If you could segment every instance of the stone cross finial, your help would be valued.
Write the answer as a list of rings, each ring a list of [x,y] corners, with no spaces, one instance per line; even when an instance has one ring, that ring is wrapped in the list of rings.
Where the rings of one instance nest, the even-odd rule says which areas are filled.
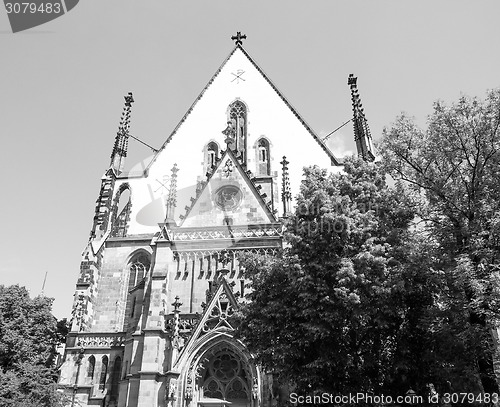
[[[232,36],[231,39],[234,40],[236,45],[242,45],[242,40],[247,38],[246,35],[242,35],[241,32],[237,32],[236,36]]]
[[[182,303],[180,303],[179,298],[180,300],[179,296],[177,296],[175,297],[175,301],[176,302],[172,303],[173,308],[174,306],[174,311],[179,311],[179,309],[182,305]]]

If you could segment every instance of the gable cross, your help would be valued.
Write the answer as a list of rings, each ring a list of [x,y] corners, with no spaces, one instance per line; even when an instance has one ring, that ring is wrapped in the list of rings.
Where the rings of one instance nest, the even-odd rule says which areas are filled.
[[[242,40],[247,38],[246,35],[242,35],[241,32],[237,32],[236,36],[232,36],[231,39],[234,40],[236,45],[242,45]]]

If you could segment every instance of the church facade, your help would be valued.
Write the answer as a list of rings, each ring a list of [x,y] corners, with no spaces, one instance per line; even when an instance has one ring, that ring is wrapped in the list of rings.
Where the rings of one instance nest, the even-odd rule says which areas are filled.
[[[293,194],[298,194],[303,166],[315,164],[326,168],[339,167],[342,163],[301,117],[241,45],[244,36],[237,34],[234,48],[148,165],[139,172],[125,172],[133,96],[128,94],[112,152],[110,166],[103,175],[89,242],[83,253],[74,299],[72,318],[59,383],[69,397],[71,406],[157,406],[186,407],[231,405],[251,407],[275,405],[277,394],[272,375],[259,367],[244,343],[234,338],[232,316],[248,289],[237,256],[246,252],[273,254],[282,248],[283,222],[293,208]],[[369,160],[373,158],[370,135],[356,89],[356,78],[350,76],[354,129],[358,153]]]

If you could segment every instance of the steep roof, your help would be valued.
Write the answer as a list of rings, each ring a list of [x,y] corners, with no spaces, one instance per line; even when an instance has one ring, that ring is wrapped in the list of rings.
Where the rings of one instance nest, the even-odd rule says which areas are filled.
[[[287,99],[283,94],[242,46],[241,44],[237,44],[219,67],[198,96],[169,136],[163,144],[155,154],[145,170],[146,175],[158,156],[165,148],[175,135],[191,113],[199,101],[210,87],[227,63],[235,53],[238,50],[242,52],[245,56],[277,94],[294,115],[311,135],[329,157],[331,159],[332,165],[341,165],[341,160],[336,157],[316,133],[312,129]]]

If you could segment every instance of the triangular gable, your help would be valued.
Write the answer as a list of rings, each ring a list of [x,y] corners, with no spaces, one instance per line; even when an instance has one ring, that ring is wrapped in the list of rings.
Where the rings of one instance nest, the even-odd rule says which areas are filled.
[[[167,145],[172,139],[186,120],[200,100],[221,72],[231,58],[237,50],[240,50],[265,80],[268,83],[294,115],[329,157],[331,161],[332,165],[341,165],[341,159],[338,159],[321,139],[312,129],[282,93],[244,49],[241,44],[237,44],[223,62],[211,78],[193,103],[169,136],[153,157],[144,172],[147,174],[150,168]]]
[[[192,199],[192,203],[183,217],[180,227],[198,227],[221,226],[228,223],[227,219],[231,219],[230,224],[239,225],[266,223],[272,223],[277,221],[270,207],[271,202],[266,202],[267,196],[261,193],[250,177],[250,172],[246,171],[229,147],[224,153],[214,168],[208,175],[207,180],[195,199]]]
[[[205,308],[203,313],[191,336],[176,360],[179,361],[183,356],[191,351],[195,346],[197,341],[207,333],[216,331],[221,333],[234,331],[234,327],[231,324],[230,318],[234,312],[238,310],[239,306],[230,286],[225,278],[222,276],[212,283],[219,285],[216,287],[212,287],[212,296]]]

